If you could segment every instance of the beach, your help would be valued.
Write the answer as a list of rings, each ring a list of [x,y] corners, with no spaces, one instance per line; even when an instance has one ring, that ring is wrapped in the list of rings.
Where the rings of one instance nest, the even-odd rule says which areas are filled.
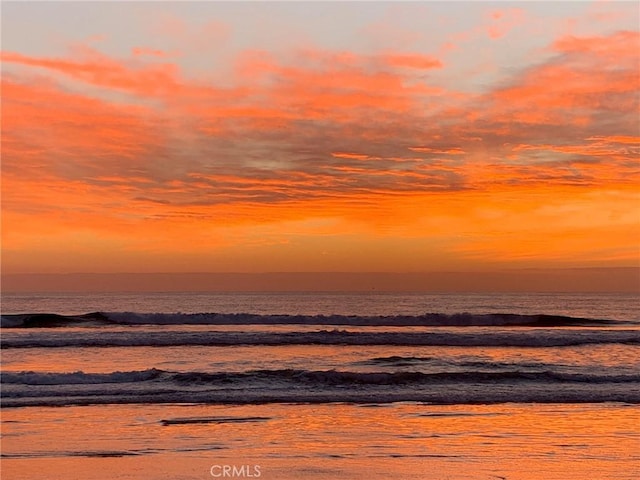
[[[569,405],[565,404],[433,405],[410,403],[367,405],[337,403],[332,404],[198,405],[112,405],[52,408],[9,409],[3,412],[3,477],[12,479],[51,478],[81,478],[91,480],[156,478],[187,479],[210,479],[222,472],[222,466],[246,467],[243,474],[235,477],[287,480],[312,479],[381,479],[390,478],[440,480],[475,479],[636,479],[640,458],[637,451],[640,410],[637,405],[609,404]]]

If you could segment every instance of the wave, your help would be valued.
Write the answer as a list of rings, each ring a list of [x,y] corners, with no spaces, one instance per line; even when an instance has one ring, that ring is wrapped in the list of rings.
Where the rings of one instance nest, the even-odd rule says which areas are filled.
[[[149,370],[123,372],[119,371],[108,373],[85,373],[81,371],[69,373],[59,373],[49,372],[41,373],[30,371],[15,373],[17,372],[3,372],[0,378],[0,383],[7,384],[44,385],[87,384],[121,383],[140,382],[151,380],[160,376],[163,372],[157,369],[147,369]]]
[[[548,370],[531,372],[516,370],[504,372],[486,372],[476,371],[425,373],[417,372],[363,372],[328,370],[302,370],[298,369],[258,370],[237,373],[225,372],[174,372],[156,369],[98,374],[81,372],[63,373],[13,372],[4,374],[1,379],[3,390],[2,407],[114,403],[232,403],[313,402],[355,402],[365,404],[378,404],[402,401],[416,401],[432,403],[461,403],[543,402],[566,403],[597,402],[613,402],[640,403],[640,374],[588,374],[564,373]],[[235,420],[215,417],[197,420],[210,423]],[[265,421],[253,417],[244,421]],[[180,423],[180,419],[174,420],[167,423]]]
[[[520,381],[541,382],[566,382],[609,383],[640,382],[640,375],[595,375],[559,373],[550,371],[528,372],[520,371],[498,372],[484,372],[478,371],[429,373],[415,372],[358,372],[330,370],[326,371],[314,371],[290,369],[280,370],[260,370],[243,373],[217,373],[211,374],[199,372],[177,373],[169,378],[178,383],[232,383],[249,379],[277,381],[321,385],[385,385],[468,382],[481,383],[490,383]]]
[[[395,356],[377,357],[355,363],[362,365],[378,365],[386,367],[419,367],[425,365],[443,365],[443,360],[434,356]],[[513,368],[517,368],[544,369],[548,364],[541,362],[502,362],[483,360],[463,360],[457,359],[455,360],[447,360],[444,364],[452,367],[465,368],[463,367],[478,368],[486,368],[493,369],[500,368],[504,369]]]
[[[140,371],[101,373],[85,373],[81,371],[66,373],[6,372],[0,379],[1,384],[44,385],[88,385],[122,383],[139,383],[160,380],[181,385],[221,384],[282,381],[294,383],[333,385],[383,385],[464,382],[489,382],[520,381],[543,382],[623,383],[628,382],[640,382],[640,374],[612,375],[601,375],[553,372],[549,370],[533,372],[516,370],[504,372],[471,371],[426,373],[409,371],[395,372],[361,372],[330,370],[303,370],[299,369],[255,370],[244,372],[171,372],[153,368]]]
[[[371,345],[423,346],[528,347],[556,347],[595,344],[617,344],[640,345],[640,329],[564,329],[540,328],[536,329],[489,329],[481,331],[448,330],[412,331],[388,331],[378,332],[335,330],[270,332],[258,331],[182,331],[132,330],[114,331],[99,329],[88,329],[68,331],[35,330],[27,334],[5,331],[0,340],[2,348],[52,348],[71,347],[212,346],[263,345],[273,346],[296,345]]]
[[[51,313],[4,314],[0,316],[0,327],[5,328],[46,328],[76,326],[87,326],[104,325],[113,323],[105,315],[97,312],[80,315],[63,315]]]
[[[1,324],[3,328],[55,327],[76,326],[114,325],[334,325],[357,326],[528,326],[548,327],[620,325],[626,323],[621,321],[543,314],[528,315],[505,313],[474,314],[466,313],[449,314],[435,313],[427,313],[423,315],[363,316],[333,315],[266,315],[242,313],[149,313],[122,312],[94,312],[81,315],[62,315],[50,313],[36,313],[1,315]]]

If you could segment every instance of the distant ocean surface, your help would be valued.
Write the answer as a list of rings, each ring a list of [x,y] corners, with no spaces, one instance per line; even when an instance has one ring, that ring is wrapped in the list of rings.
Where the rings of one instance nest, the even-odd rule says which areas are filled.
[[[496,313],[561,315],[577,317],[640,321],[640,294],[546,293],[463,294],[397,293],[176,293],[167,293],[57,293],[28,294],[24,293],[3,293],[1,306],[3,314],[42,312],[64,314],[79,314],[96,311],[111,312],[176,313],[200,313],[204,312],[307,315],[421,315],[427,313],[455,314],[465,312],[476,314]]]
[[[263,464],[263,478],[303,478],[279,470],[283,464],[292,466],[293,450],[287,455],[275,444],[251,450],[249,443],[235,450],[228,437],[218,437],[215,449],[210,442],[214,429],[222,425],[240,425],[247,435],[267,435],[271,428],[282,428],[281,434],[294,438],[296,429],[290,422],[303,418],[297,428],[325,441],[306,453],[312,464],[336,453],[332,450],[333,424],[314,425],[309,416],[316,413],[354,425],[364,438],[372,433],[357,420],[364,410],[384,408],[396,425],[377,433],[380,442],[375,458],[382,462],[369,478],[394,468],[392,459],[405,459],[406,478],[426,478],[416,460],[433,454],[436,438],[419,429],[403,433],[404,440],[394,437],[395,431],[404,431],[403,419],[477,419],[490,435],[503,435],[504,424],[483,422],[486,415],[511,415],[514,422],[546,412],[544,415],[576,416],[579,408],[587,429],[602,415],[640,421],[640,296],[627,294],[356,294],[296,293],[2,294],[2,384],[3,456],[15,465],[13,479],[29,469],[28,458],[118,458],[159,454],[152,440],[130,426],[142,416],[147,424],[166,432],[168,428],[196,429],[192,439],[197,452],[209,452],[197,458],[204,463],[221,448],[228,462],[239,455]],[[638,430],[604,423],[581,440],[585,450],[562,450],[574,462],[594,454],[587,445],[598,441],[597,432],[609,428],[605,449],[611,462],[590,466],[601,473],[597,478],[633,478],[638,454],[616,449],[615,444],[638,442]],[[90,433],[80,426],[82,415],[96,418],[115,409],[126,422],[112,439],[118,446],[95,445]],[[56,429],[51,408],[67,407],[67,423],[74,425],[77,443],[60,446],[44,440],[65,433]],[[304,478],[359,478],[352,462],[343,463],[334,473],[306,472]],[[164,439],[162,455],[180,455],[186,443],[179,435],[174,442]],[[350,461],[367,459],[377,449],[352,445]],[[560,425],[550,425],[545,435],[574,435]],[[485,475],[459,478],[490,478],[517,466],[488,471]],[[453,458],[445,451],[439,459],[442,468],[450,468]],[[523,425],[529,442],[547,442]],[[515,450],[499,442],[514,458],[525,455],[521,445]],[[568,478],[560,467],[543,478]],[[114,478],[136,478],[122,469]],[[471,454],[466,460],[487,467]],[[468,448],[484,448],[477,438]],[[206,472],[186,478],[211,478]]]

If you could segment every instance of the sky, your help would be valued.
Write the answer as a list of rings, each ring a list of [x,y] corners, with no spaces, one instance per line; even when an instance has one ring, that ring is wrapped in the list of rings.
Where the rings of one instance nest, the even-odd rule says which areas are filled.
[[[94,272],[381,272],[482,271],[511,268],[633,267],[640,260],[640,33],[640,10],[636,2],[107,2],[2,2],[2,274]]]

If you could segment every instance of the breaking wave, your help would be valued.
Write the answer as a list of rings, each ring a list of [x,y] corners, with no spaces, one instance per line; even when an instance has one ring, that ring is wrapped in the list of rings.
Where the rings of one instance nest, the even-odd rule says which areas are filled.
[[[5,384],[46,385],[93,384],[141,382],[151,380],[160,376],[163,372],[157,369],[147,369],[149,370],[123,372],[119,371],[110,373],[85,373],[81,371],[69,373],[56,373],[52,372],[40,373],[31,371],[23,372],[4,372],[0,378],[0,383]]]
[[[433,403],[584,402],[623,401],[629,403],[640,403],[640,374],[615,375],[562,373],[549,370],[529,372],[517,370],[502,372],[484,372],[476,371],[425,373],[405,371],[401,372],[356,372],[352,371],[284,369],[276,370],[256,370],[237,373],[223,372],[174,372],[157,369],[99,374],[81,372],[63,373],[9,372],[2,375],[3,407],[113,403],[169,403],[178,402],[201,403],[338,402],[385,403],[403,401],[417,401]]]
[[[477,371],[427,373],[406,371],[398,372],[361,372],[330,370],[302,370],[298,369],[258,370],[243,372],[170,372],[154,368],[140,371],[101,373],[85,373],[81,371],[68,373],[7,372],[2,375],[0,384],[46,385],[86,385],[147,382],[160,380],[165,383],[171,383],[184,386],[261,382],[285,382],[324,385],[386,385],[463,382],[492,383],[518,381],[541,382],[552,382],[611,383],[640,382],[640,374],[614,375],[602,375],[563,373],[548,371],[531,372],[518,370],[503,372],[493,372]]]
[[[76,326],[114,325],[333,325],[356,326],[493,326],[528,326],[551,327],[576,326],[597,326],[625,324],[619,321],[543,314],[529,315],[502,313],[479,314],[463,313],[452,314],[428,313],[420,315],[364,316],[334,315],[266,315],[242,313],[172,313],[94,312],[81,315],[61,315],[49,313],[41,313],[2,315],[0,324],[4,328],[53,327]]]

